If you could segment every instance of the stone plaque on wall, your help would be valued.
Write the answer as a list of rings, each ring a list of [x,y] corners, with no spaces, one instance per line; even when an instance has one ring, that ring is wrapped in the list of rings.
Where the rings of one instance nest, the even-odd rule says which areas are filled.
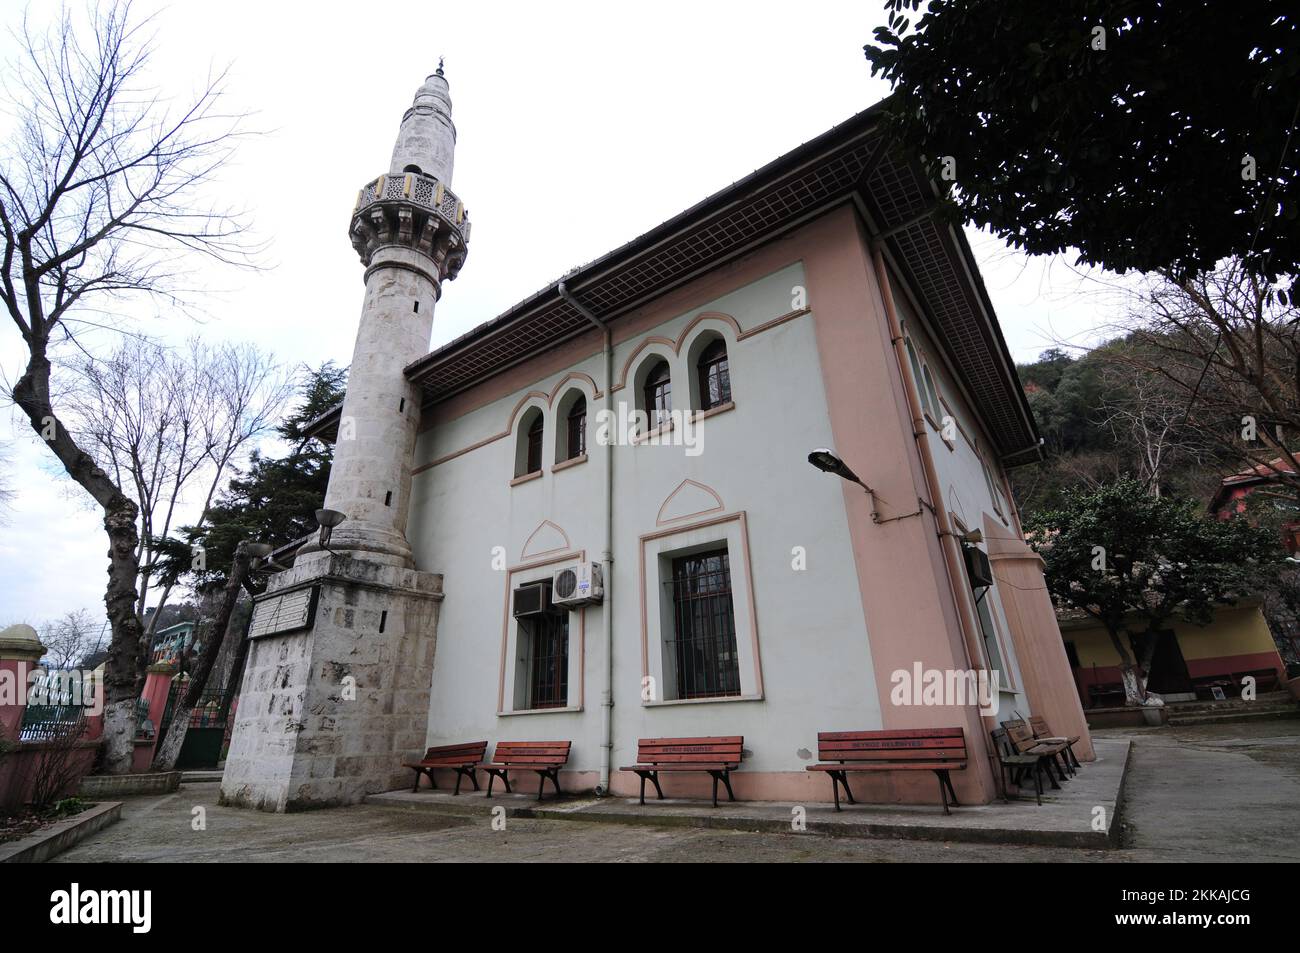
[[[317,601],[318,587],[311,586],[264,598],[259,601],[254,610],[247,637],[255,638],[298,631],[312,627]]]

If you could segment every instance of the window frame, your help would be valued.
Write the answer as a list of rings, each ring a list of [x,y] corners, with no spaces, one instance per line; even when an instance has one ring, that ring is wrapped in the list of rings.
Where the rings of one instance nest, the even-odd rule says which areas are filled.
[[[524,476],[542,472],[543,467],[544,421],[544,415],[538,412],[525,434],[526,446]]]
[[[753,702],[764,699],[764,683],[752,564],[746,514],[744,510],[702,518],[698,522],[658,529],[640,536],[641,621],[642,707]],[[666,660],[665,641],[673,630],[673,609],[670,590],[661,583],[671,578],[673,558],[720,549],[724,545],[728,552],[741,694],[685,699],[676,697],[676,674]]]
[[[668,360],[659,355],[650,359],[641,387],[641,395],[647,422],[647,430],[652,431],[666,424],[671,420],[672,400],[672,370]],[[659,406],[661,397],[664,407]]]
[[[579,393],[570,406],[565,418],[566,433],[565,460],[571,460],[586,454],[587,406],[586,394]],[[581,407],[581,413],[577,412]]]
[[[726,340],[719,335],[706,343],[697,359],[695,366],[699,396],[699,411],[706,411],[732,403],[732,393],[729,363],[730,355]],[[719,398],[714,400],[712,394],[712,384],[715,370],[719,381]]]
[[[741,695],[740,663],[729,549],[724,541],[723,546],[670,557],[671,576],[660,584],[672,588],[671,609],[673,629],[664,640],[665,683],[671,667],[675,699],[685,701],[737,697]],[[702,664],[696,664],[701,654],[704,658]],[[696,658],[688,664],[689,655]],[[716,578],[717,582],[704,582]]]

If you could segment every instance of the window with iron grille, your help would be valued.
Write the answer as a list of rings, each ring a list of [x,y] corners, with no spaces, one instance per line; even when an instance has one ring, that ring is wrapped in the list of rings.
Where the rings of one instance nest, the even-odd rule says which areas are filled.
[[[723,405],[731,401],[731,389],[729,373],[729,364],[725,341],[719,338],[707,346],[701,354],[697,364],[699,393],[702,411]]]
[[[647,375],[643,389],[644,407],[651,430],[665,421],[671,408],[671,382],[669,366],[666,361],[659,360]]]
[[[526,709],[538,709],[567,706],[568,672],[568,611],[552,610],[520,620],[521,661],[526,679]]]
[[[574,402],[567,416],[567,459],[573,459],[586,453],[585,441],[587,409],[585,397],[580,396]]]
[[[663,585],[671,589],[673,620],[672,638],[666,641],[667,660],[675,670],[676,698],[684,699],[740,695],[741,689],[728,551],[724,548],[677,558],[672,561],[672,578]]]
[[[542,442],[544,422],[542,417],[539,413],[530,425],[527,435],[528,444],[527,449],[526,473],[534,473],[542,470]]]

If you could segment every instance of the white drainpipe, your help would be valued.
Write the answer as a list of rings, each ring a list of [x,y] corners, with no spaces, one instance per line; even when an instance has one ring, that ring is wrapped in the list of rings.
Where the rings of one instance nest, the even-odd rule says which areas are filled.
[[[605,683],[601,696],[601,705],[603,712],[603,726],[599,780],[596,790],[598,797],[609,794],[613,745],[613,606],[612,593],[613,571],[613,482],[614,440],[605,441],[605,531],[604,546],[601,558],[604,588],[603,617],[606,662]],[[561,279],[556,286],[559,296],[602,332],[604,345],[604,403],[606,420],[612,419],[613,353],[612,333],[607,323],[603,322],[573,296],[566,287],[565,280]]]

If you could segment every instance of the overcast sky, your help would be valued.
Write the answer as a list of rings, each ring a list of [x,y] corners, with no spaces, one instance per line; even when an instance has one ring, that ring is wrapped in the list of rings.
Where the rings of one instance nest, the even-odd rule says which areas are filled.
[[[614,248],[884,97],[888,86],[872,78],[861,48],[883,17],[879,3],[657,3],[639,8],[610,3],[279,2],[174,0],[169,6],[137,0],[137,15],[158,9],[153,81],[178,103],[203,83],[209,69],[231,66],[227,108],[252,113],[250,124],[265,133],[243,143],[216,196],[251,209],[257,235],[270,243],[264,272],[204,268],[203,321],[140,306],[135,315],[146,332],[177,342],[193,334],[255,342],[289,364],[349,363],[362,294],[362,270],[346,230],[358,187],[386,170],[398,125],[418,86],[445,55],[458,140],[453,187],[469,209],[474,225],[469,261],[437,305],[432,347],[496,315],[568,270]],[[0,624],[42,621],[83,606],[101,616],[107,549],[100,519],[22,422],[0,414],[0,435],[18,497],[0,535]],[[1025,259],[991,238],[969,233],[1013,355],[1032,359],[1056,337],[1078,338],[1106,318],[1101,306],[1062,263]],[[18,55],[11,36],[26,6],[16,0],[0,0],[0,60]],[[0,363],[11,382],[21,370],[23,349],[13,324],[0,324]],[[57,8],[43,0],[27,7],[34,26]]]

